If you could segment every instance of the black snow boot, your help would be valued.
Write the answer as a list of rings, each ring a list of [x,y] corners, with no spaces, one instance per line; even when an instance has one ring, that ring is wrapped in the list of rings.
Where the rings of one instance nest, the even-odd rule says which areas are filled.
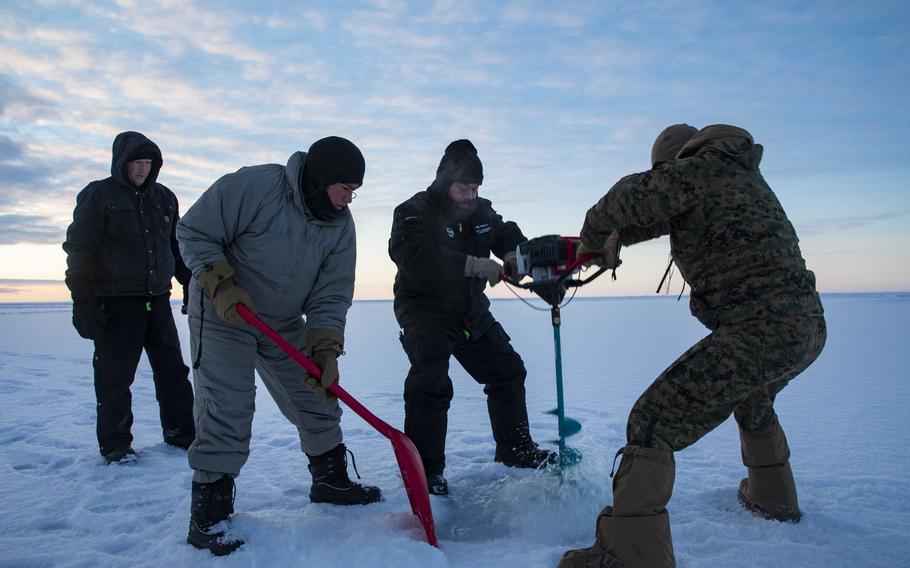
[[[488,396],[488,410],[493,436],[496,443],[494,462],[500,462],[509,467],[530,468],[536,469],[559,462],[557,452],[540,449],[531,437],[524,397],[523,387],[520,392],[513,397],[501,400]]]
[[[541,449],[532,439],[527,421],[521,421],[517,427],[506,432],[494,427],[494,438],[497,444],[494,458],[494,462],[499,462],[509,467],[539,469],[549,464],[557,464],[559,455],[553,451]]]
[[[429,494],[433,495],[444,496],[448,495],[448,484],[446,479],[441,472],[437,473],[428,473],[426,475]]]
[[[532,440],[528,439],[517,444],[504,446],[502,445],[497,445],[494,460],[510,467],[538,469],[558,462],[558,455],[556,452],[539,448]]]
[[[187,543],[201,549],[206,549],[216,556],[228,555],[245,543],[241,540],[235,540],[225,537],[224,531],[215,530],[214,526],[224,521],[229,521],[233,508],[235,488],[233,477],[226,475],[214,483],[202,483],[192,482],[192,492],[191,515]]]
[[[163,429],[163,437],[166,444],[187,450],[195,439],[195,429],[193,424],[190,425],[183,428],[175,429]]]
[[[347,450],[344,444],[340,444],[333,449],[319,456],[308,456],[310,463],[308,467],[313,477],[310,493],[311,502],[318,503],[328,503],[340,505],[352,505],[373,503],[381,500],[381,490],[377,487],[352,482],[347,473]],[[360,478],[354,462],[355,475]]]
[[[112,464],[125,465],[136,463],[138,459],[135,452],[131,446],[125,446],[111,451],[103,455],[105,460],[108,465]]]

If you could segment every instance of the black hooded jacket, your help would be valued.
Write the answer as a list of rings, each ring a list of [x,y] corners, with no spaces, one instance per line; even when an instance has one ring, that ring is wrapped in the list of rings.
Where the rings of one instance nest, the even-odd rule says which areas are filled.
[[[155,296],[167,293],[171,288],[171,280],[175,275],[181,284],[189,283],[190,273],[180,257],[175,230],[179,216],[176,196],[166,187],[156,182],[163,161],[158,147],[141,133],[124,131],[115,138],[112,150],[111,177],[88,184],[77,196],[76,205],[63,247],[67,254],[66,282],[74,301],[87,301],[97,296]],[[151,169],[144,183],[138,189],[128,180],[127,163],[131,155],[140,148],[152,157]]]
[[[464,274],[466,255],[489,258],[491,252],[500,258],[526,240],[516,222],[504,222],[489,200],[478,197],[476,207],[468,218],[460,221],[456,220],[448,197],[440,188],[432,187],[416,194],[395,209],[388,252],[398,268],[394,286],[394,310],[400,326],[404,328],[441,326],[451,330],[465,329],[475,336],[482,336],[495,321],[489,310],[490,302],[483,293],[487,281],[482,278],[467,278]]]

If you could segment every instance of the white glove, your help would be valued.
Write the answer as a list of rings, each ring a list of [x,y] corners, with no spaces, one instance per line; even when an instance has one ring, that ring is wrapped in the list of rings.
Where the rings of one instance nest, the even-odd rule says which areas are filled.
[[[502,267],[499,263],[492,259],[467,255],[465,265],[465,277],[481,277],[486,279],[491,286],[495,286],[500,281],[502,274]]]

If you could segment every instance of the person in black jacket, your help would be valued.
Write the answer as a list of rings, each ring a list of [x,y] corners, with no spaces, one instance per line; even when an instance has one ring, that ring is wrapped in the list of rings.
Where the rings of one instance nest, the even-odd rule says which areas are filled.
[[[156,182],[163,161],[159,147],[141,133],[121,132],[113,141],[111,177],[91,183],[80,192],[63,247],[67,254],[66,282],[73,300],[73,324],[80,336],[94,341],[94,382],[97,404],[97,436],[101,453],[108,463],[134,461],[130,388],[144,348],[152,370],[165,442],[186,450],[195,438],[192,387],[188,379],[189,368],[184,364],[170,302],[171,279],[175,276],[185,287],[191,275],[180,257],[175,230],[179,216],[176,196],[166,187]]]
[[[510,338],[489,311],[490,303],[484,293],[485,284],[495,285],[500,279],[503,267],[489,256],[491,251],[502,259],[526,239],[515,222],[504,222],[489,200],[476,196],[483,179],[482,164],[471,141],[458,140],[448,145],[431,185],[395,208],[388,253],[398,268],[394,286],[394,311],[402,331],[400,339],[411,365],[404,387],[405,413],[405,434],[413,441],[421,455],[431,493],[444,496],[449,491],[444,475],[447,414],[453,395],[453,385],[448,373],[449,360],[452,355],[478,383],[483,384],[496,448],[495,461],[514,467],[538,468],[555,461],[556,453],[539,449],[530,436],[525,396],[526,372],[523,361],[510,345]]]

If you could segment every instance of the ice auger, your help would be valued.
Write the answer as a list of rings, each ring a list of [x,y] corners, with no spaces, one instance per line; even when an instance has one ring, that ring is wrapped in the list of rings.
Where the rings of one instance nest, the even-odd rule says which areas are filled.
[[[529,240],[517,246],[515,264],[508,263],[502,280],[515,287],[530,290],[549,304],[554,335],[557,407],[550,412],[558,417],[558,432],[559,464],[561,468],[577,463],[581,456],[577,450],[566,445],[566,438],[579,432],[582,426],[578,421],[565,416],[560,331],[561,318],[560,306],[569,288],[575,288],[585,285],[607,270],[603,267],[584,279],[578,279],[574,276],[580,273],[583,264],[593,257],[589,254],[578,256],[577,250],[581,240],[577,237],[564,237],[557,235],[548,235]],[[526,277],[532,278],[528,283],[520,282]]]

